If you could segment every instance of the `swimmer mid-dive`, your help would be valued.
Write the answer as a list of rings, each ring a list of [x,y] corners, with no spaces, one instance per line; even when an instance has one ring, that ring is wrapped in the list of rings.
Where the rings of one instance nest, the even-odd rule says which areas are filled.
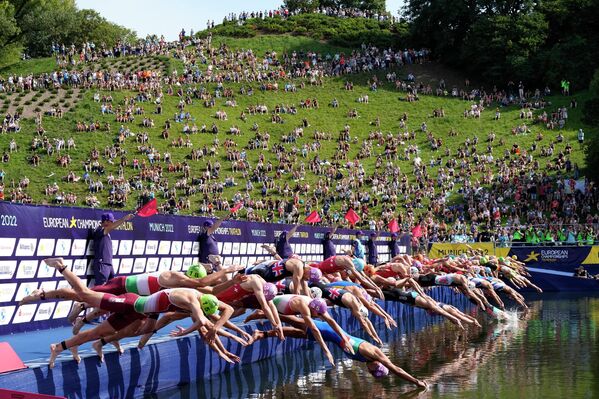
[[[390,371],[401,378],[422,388],[428,388],[426,381],[417,379],[395,364],[377,347],[357,337],[355,337],[342,330],[342,337],[326,323],[316,320],[314,323],[320,334],[326,342],[330,342],[340,347],[348,357],[354,360],[366,363],[369,372],[375,377],[379,378],[388,375]],[[283,328],[286,337],[316,340],[311,331],[306,329],[306,324],[304,320],[298,317],[290,316],[281,316],[282,321],[293,326]],[[272,330],[268,331],[255,330],[253,336],[254,341],[276,336],[276,331]],[[348,338],[354,353],[347,351],[342,343]]]
[[[141,325],[141,321],[149,314],[176,310],[189,311],[194,324],[177,335],[184,335],[211,324],[205,315],[213,314],[221,309],[221,319],[207,332],[207,341],[212,344],[215,339],[217,330],[225,323],[233,312],[232,308],[219,302],[217,298],[209,294],[202,294],[198,291],[188,288],[183,288],[162,290],[150,296],[141,296],[131,293],[118,296],[94,291],[86,287],[79,277],[72,272],[65,266],[62,258],[51,258],[43,260],[48,266],[56,268],[69,283],[82,301],[90,305],[112,313],[108,319],[93,329],[87,330],[66,340],[50,346],[51,352],[49,367],[53,368],[56,357],[64,350],[75,347],[87,342],[110,336],[127,329],[135,330]]]

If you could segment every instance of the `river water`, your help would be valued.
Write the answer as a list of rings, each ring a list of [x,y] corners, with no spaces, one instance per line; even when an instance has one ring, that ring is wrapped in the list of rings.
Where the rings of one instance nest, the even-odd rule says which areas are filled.
[[[510,321],[502,323],[491,321],[484,315],[477,316],[483,327],[459,330],[449,323],[433,319],[422,328],[416,329],[410,320],[402,321],[398,329],[391,331],[378,330],[385,344],[383,350],[397,364],[417,377],[426,379],[432,387],[426,392],[413,389],[411,385],[393,376],[376,380],[369,374],[364,365],[346,359],[340,351],[335,352],[336,366],[332,367],[324,359],[320,348],[308,349],[285,356],[266,359],[175,390],[151,396],[158,399],[201,398],[295,398],[299,397],[322,398],[488,398],[599,398],[599,297],[556,294],[544,294],[529,299],[530,309],[527,313],[512,313],[513,317]]]

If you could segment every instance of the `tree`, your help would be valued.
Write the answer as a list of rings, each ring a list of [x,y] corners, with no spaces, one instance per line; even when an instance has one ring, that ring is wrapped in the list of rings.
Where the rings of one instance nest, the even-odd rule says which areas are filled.
[[[599,68],[595,70],[589,86],[589,93],[591,98],[584,103],[583,108],[583,122],[595,127],[599,125]],[[588,174],[594,181],[599,181],[599,174],[596,173],[599,168],[599,138],[597,140],[596,133],[586,140],[585,149],[586,167],[589,173]],[[587,132],[588,135],[593,132]]]
[[[20,52],[20,46],[12,42],[12,38],[18,35],[20,31],[14,15],[15,11],[13,5],[6,1],[0,1],[0,67],[4,66],[10,63],[14,62]]]
[[[8,43],[11,38],[19,33],[19,28],[16,21],[14,16],[15,14],[14,6],[7,1],[2,1],[0,4],[0,47],[4,47]]]
[[[306,13],[315,11],[320,5],[319,0],[285,0],[283,5],[292,12],[297,12],[297,11]]]
[[[410,25],[411,41],[414,46],[431,48],[435,56],[452,65],[461,65],[460,53],[463,43],[478,15],[478,6],[475,0],[456,1],[452,0],[409,0],[404,8],[403,16]]]
[[[509,80],[526,80],[534,73],[534,64],[531,57],[544,43],[547,36],[547,24],[542,14],[533,12],[511,15],[492,15],[479,17],[472,27],[464,41],[460,58],[470,73],[481,75],[487,82],[500,85],[504,84]]]

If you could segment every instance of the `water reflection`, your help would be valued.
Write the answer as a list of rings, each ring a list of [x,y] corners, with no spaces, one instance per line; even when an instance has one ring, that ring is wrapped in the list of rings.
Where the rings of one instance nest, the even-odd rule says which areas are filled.
[[[374,381],[364,366],[346,359],[336,351],[336,368],[330,368],[320,349],[296,351],[290,356],[272,358],[236,369],[172,392],[161,394],[157,398],[236,397],[269,398],[292,397],[335,398],[402,398],[406,397],[451,398],[599,398],[599,346],[597,328],[599,321],[599,298],[583,297],[554,298],[547,296],[532,302],[530,311],[504,323],[489,322],[484,315],[479,316],[484,328],[469,328],[462,332],[449,323],[415,312],[415,319],[401,323],[400,328],[392,331],[382,330],[377,331],[386,344],[383,349],[395,363],[418,377],[427,379],[433,387],[427,392],[413,390],[411,386],[394,377]]]

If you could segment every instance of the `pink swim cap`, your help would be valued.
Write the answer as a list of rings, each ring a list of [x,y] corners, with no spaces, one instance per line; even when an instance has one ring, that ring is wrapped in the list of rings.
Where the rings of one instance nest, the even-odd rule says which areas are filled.
[[[263,293],[267,301],[270,301],[277,295],[278,291],[277,287],[272,283],[265,283],[263,286]]]
[[[312,310],[313,310],[318,314],[323,314],[327,313],[328,307],[326,303],[323,299],[315,298],[310,301],[309,306]]]
[[[376,368],[372,370],[370,368],[369,371],[375,378],[380,378],[388,375],[389,373],[389,369],[381,363],[377,361],[377,365]]]
[[[308,277],[309,282],[314,283],[318,283],[321,279],[323,275],[321,270],[317,268],[311,267],[310,268],[310,269]]]

